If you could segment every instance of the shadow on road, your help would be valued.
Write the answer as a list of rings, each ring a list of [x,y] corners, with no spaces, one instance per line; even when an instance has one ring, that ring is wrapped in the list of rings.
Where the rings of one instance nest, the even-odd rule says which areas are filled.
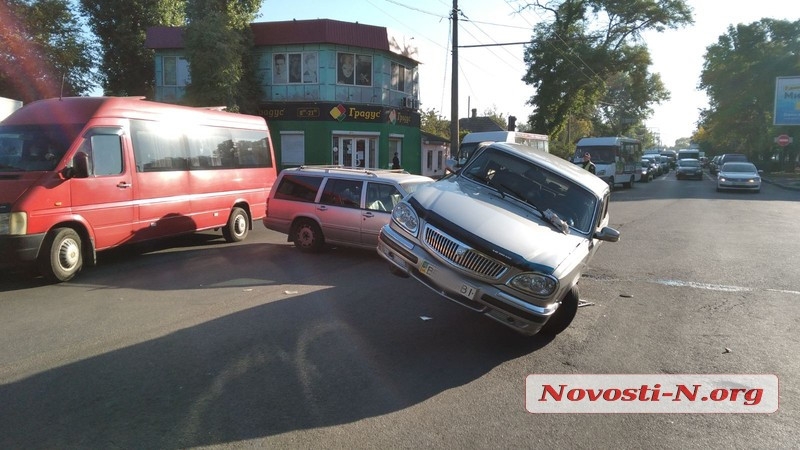
[[[258,244],[215,246],[209,244],[184,247],[181,252],[160,252],[141,255],[128,263],[110,261],[81,276],[79,283],[146,289],[186,289],[225,283],[219,264],[231,265],[243,286],[308,284],[310,278],[321,289],[237,312],[131,346],[37,374],[0,386],[0,448],[181,448],[239,442],[298,430],[339,425],[398,411],[480,378],[502,363],[540,349],[550,342],[542,338],[527,338],[443,300],[414,283],[391,276],[377,255],[370,252],[334,250],[318,255],[299,255],[291,245]],[[341,282],[342,269],[355,266],[370,280],[370,294],[361,287]],[[449,320],[422,321],[420,310]],[[408,297],[381,295],[408,288]],[[169,281],[179,265],[182,276]]]

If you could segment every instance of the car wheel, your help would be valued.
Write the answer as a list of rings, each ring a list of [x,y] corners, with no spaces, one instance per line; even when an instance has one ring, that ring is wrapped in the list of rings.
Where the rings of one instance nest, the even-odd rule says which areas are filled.
[[[561,300],[561,304],[553,315],[549,319],[541,329],[539,334],[550,336],[554,336],[564,331],[572,322],[577,313],[579,301],[579,291],[577,285],[569,290]]]
[[[71,228],[57,228],[49,232],[44,240],[38,260],[38,267],[41,274],[50,281],[57,282],[63,282],[71,279],[82,269],[82,244],[80,236],[76,231]]]
[[[294,244],[299,250],[310,252],[317,252],[322,249],[324,242],[324,237],[320,228],[316,222],[308,219],[303,219],[296,224],[294,228],[293,240]]]
[[[239,242],[245,239],[249,230],[249,218],[246,212],[242,208],[234,207],[230,215],[226,225],[222,230],[223,236],[227,242]]]

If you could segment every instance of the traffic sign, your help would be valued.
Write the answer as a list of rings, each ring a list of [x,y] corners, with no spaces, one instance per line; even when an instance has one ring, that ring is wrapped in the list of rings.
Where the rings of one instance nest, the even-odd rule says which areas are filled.
[[[775,141],[779,146],[784,147],[791,143],[794,140],[789,136],[785,134],[778,136],[775,140]]]

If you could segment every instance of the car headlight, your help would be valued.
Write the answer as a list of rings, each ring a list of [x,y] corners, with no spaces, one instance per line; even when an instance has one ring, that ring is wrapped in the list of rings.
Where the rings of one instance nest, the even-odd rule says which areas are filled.
[[[419,225],[418,215],[408,203],[402,202],[393,208],[392,213],[392,220],[402,228],[411,234],[416,236]]]
[[[27,214],[24,212],[15,212],[11,213],[4,213],[0,214],[0,235],[23,235],[27,234]]]
[[[719,176],[718,181],[724,182],[726,181],[725,177],[720,177]]]
[[[550,296],[555,290],[558,283],[554,278],[548,276],[535,273],[522,273],[512,278],[508,283],[509,286],[530,295],[539,296]]]

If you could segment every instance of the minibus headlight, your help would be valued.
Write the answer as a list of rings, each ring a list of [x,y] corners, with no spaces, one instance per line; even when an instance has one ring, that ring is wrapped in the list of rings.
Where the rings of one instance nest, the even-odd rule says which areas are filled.
[[[418,230],[419,224],[418,216],[411,206],[404,202],[402,202],[393,208],[392,213],[392,217],[393,221],[410,234],[416,236]]]
[[[11,213],[4,213],[0,214],[0,235],[23,235],[27,234],[27,214],[23,212],[15,212]]]

